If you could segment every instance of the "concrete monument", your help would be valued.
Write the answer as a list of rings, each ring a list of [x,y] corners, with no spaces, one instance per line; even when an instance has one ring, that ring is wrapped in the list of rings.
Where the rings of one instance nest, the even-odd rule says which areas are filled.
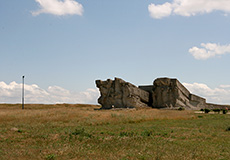
[[[167,78],[157,78],[153,83],[153,85],[141,86],[137,87],[134,85],[119,78],[115,78],[114,80],[109,79],[105,81],[96,80],[96,86],[99,88],[101,95],[98,100],[98,103],[102,105],[102,109],[121,108],[135,108],[148,107],[157,108],[174,109],[178,109],[182,107],[185,109],[193,110],[197,110],[203,108],[222,108],[225,106],[214,104],[206,103],[206,99],[190,93],[177,79]]]

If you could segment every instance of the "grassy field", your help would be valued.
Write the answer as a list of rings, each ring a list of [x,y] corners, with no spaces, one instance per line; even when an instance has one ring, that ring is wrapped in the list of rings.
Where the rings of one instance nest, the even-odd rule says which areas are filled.
[[[197,114],[192,111],[173,111],[167,110],[145,109],[136,110],[132,109],[128,110],[96,110],[100,106],[86,105],[71,105],[67,104],[53,105],[26,105],[23,111],[20,105],[14,105],[0,104],[0,159],[45,159],[49,160],[54,159],[112,159],[116,160],[137,159],[175,160],[198,159],[196,160],[218,159],[225,160],[230,159],[230,115],[216,114]]]

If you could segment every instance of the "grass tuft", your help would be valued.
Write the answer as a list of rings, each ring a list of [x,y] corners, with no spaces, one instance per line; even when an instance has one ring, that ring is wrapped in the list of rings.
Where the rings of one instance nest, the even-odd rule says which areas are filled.
[[[48,155],[47,155],[45,159],[48,160],[55,160],[56,158],[55,154],[50,154]]]
[[[92,136],[92,134],[86,132],[84,128],[80,128],[82,129],[75,129],[75,131],[70,134],[77,136],[76,135],[84,137],[91,138]]]

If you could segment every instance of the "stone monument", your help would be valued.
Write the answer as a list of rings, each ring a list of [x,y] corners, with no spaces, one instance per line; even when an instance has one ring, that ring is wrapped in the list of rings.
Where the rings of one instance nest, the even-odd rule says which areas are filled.
[[[145,107],[149,106],[147,104],[149,101],[149,94],[148,92],[141,89],[130,83],[124,81],[124,80],[117,78],[114,80],[109,79],[105,81],[97,80],[96,81],[96,85],[99,89],[101,94],[100,98],[98,99],[98,103],[102,105],[102,109],[119,108],[130,108]]]
[[[206,103],[206,99],[190,93],[177,79],[167,78],[157,78],[153,83],[153,85],[141,86],[138,87],[134,85],[119,78],[115,78],[114,80],[108,79],[106,81],[96,80],[96,85],[99,89],[101,95],[98,100],[98,103],[102,105],[102,109],[121,108],[134,108],[149,107],[156,108],[173,109],[177,109],[182,108],[190,110],[197,110],[203,108],[223,108],[226,106],[221,105]],[[230,106],[226,107],[230,108]]]

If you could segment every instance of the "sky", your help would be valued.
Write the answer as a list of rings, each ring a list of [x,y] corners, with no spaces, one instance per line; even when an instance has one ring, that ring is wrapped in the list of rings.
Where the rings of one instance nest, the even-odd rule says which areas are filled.
[[[25,75],[25,103],[89,103],[96,104],[99,93],[94,81],[98,79],[104,80],[118,77],[137,85],[151,85],[156,78],[165,77],[176,78],[188,88],[190,92],[206,98],[207,102],[216,103],[230,104],[230,43],[229,39],[230,31],[230,0],[147,0],[143,1],[137,0],[56,0],[9,0],[0,2],[0,103],[21,103],[21,96],[22,76]]]

